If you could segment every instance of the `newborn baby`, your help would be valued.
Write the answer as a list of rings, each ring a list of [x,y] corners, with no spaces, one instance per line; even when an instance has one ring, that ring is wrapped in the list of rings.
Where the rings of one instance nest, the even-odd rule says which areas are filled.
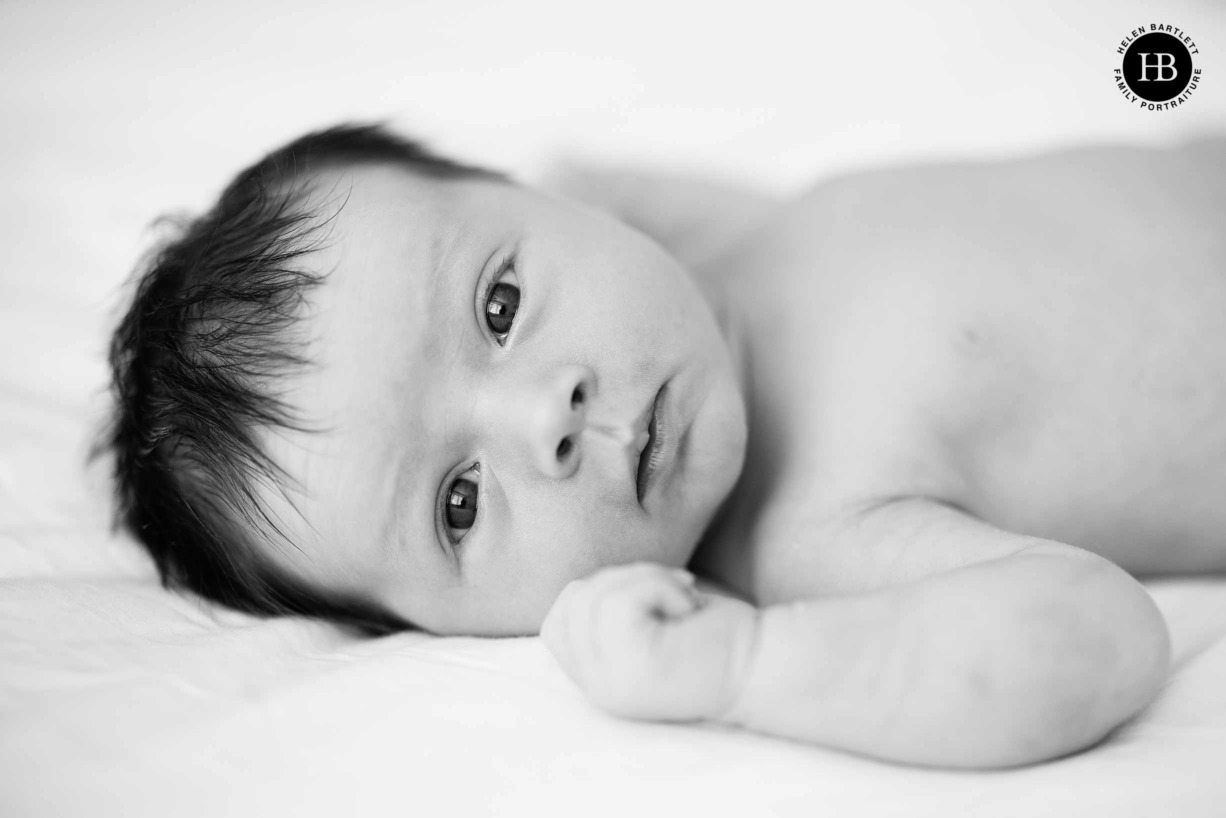
[[[619,218],[441,158],[377,127],[341,127],[305,136],[241,173],[210,212],[190,224],[154,257],[112,344],[118,411],[112,435],[123,519],[152,552],[166,581],[249,611],[319,615],[379,633],[411,625],[442,634],[541,634],[564,669],[599,705],[628,718],[717,721],[906,763],[998,767],[1047,759],[1091,745],[1152,700],[1166,679],[1170,642],[1160,613],[1132,575],[1226,570],[1226,191],[1222,142],[1174,150],[1093,149],[997,165],[961,164],[869,173],[829,182],[768,214],[747,206],[744,233],[689,268],[637,228],[650,206]]]

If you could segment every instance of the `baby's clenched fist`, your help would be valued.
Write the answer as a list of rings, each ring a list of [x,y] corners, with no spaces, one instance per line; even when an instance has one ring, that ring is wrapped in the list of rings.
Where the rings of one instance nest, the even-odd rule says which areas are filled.
[[[691,574],[649,562],[603,569],[566,587],[553,606],[540,634],[566,673],[601,707],[619,716],[640,719],[682,721],[717,718],[732,705],[747,675],[755,641],[758,617],[755,607],[735,599],[697,591]]]

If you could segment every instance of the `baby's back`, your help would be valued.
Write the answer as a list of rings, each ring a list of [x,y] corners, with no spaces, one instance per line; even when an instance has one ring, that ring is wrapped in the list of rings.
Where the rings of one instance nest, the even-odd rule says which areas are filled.
[[[743,304],[752,375],[750,452],[744,479],[716,540],[732,541],[752,561],[756,543],[804,542],[821,524],[862,503],[918,494],[950,503],[1002,528],[1070,543],[1100,553],[1135,573],[1226,570],[1226,283],[1226,140],[1174,150],[1086,149],[1007,164],[953,165],[877,172],[825,183],[709,271],[729,278],[732,303]],[[725,565],[726,577],[749,567]]]

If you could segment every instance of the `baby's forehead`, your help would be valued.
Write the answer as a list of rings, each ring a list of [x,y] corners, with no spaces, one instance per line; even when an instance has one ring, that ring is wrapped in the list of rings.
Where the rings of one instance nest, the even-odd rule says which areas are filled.
[[[424,215],[444,216],[455,210],[454,196],[445,183],[416,173],[402,165],[388,162],[361,162],[346,164],[335,164],[315,170],[302,180],[303,209],[312,215],[320,227],[330,228],[330,232],[358,226],[366,221],[391,227],[395,218],[411,214],[420,218]]]
[[[468,180],[434,180],[392,164],[363,164],[329,169],[312,180],[321,226],[319,245],[306,261],[321,280],[308,294],[300,317],[302,352],[309,364],[283,383],[283,394],[310,428],[336,429],[344,439],[330,456],[361,457],[378,453],[381,443],[368,433],[386,418],[397,415],[401,394],[416,395],[410,383],[422,384],[427,363],[446,359],[455,352],[454,332],[471,310],[472,298],[456,296],[466,288],[477,289],[479,274],[489,267],[497,250],[508,246],[498,227],[504,220],[482,212],[481,204],[497,194],[497,188],[466,188]],[[316,467],[304,461],[302,468],[313,471]]]
[[[301,259],[308,272],[318,275],[321,283],[308,301],[308,313],[325,315],[347,305],[359,309],[375,309],[370,297],[384,288],[411,279],[420,281],[436,269],[438,258],[460,238],[461,228],[473,220],[464,216],[464,201],[446,185],[390,164],[360,164],[318,171],[305,183],[299,206],[310,221],[311,252]]]
[[[514,192],[527,192],[505,181],[475,176],[442,177],[393,162],[357,162],[344,164],[334,164],[315,170],[304,180],[308,206],[325,219],[336,217],[350,221],[372,220],[386,222],[393,216],[433,217],[430,221],[442,224],[454,220],[470,220],[489,209],[492,199],[498,199],[498,209],[514,208]],[[417,226],[419,230],[431,226],[425,222]]]

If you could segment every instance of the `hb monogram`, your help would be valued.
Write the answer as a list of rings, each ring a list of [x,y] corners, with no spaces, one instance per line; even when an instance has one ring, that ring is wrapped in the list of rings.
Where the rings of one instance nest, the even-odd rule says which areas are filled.
[[[1153,67],[1156,71],[1155,81],[1170,81],[1178,78],[1178,71],[1175,65],[1175,55],[1170,53],[1147,53],[1138,54],[1141,59],[1141,68],[1140,81],[1151,81],[1148,70]],[[1158,58],[1152,65],[1149,61],[1150,57]],[[1168,68],[1171,75],[1165,75]]]

